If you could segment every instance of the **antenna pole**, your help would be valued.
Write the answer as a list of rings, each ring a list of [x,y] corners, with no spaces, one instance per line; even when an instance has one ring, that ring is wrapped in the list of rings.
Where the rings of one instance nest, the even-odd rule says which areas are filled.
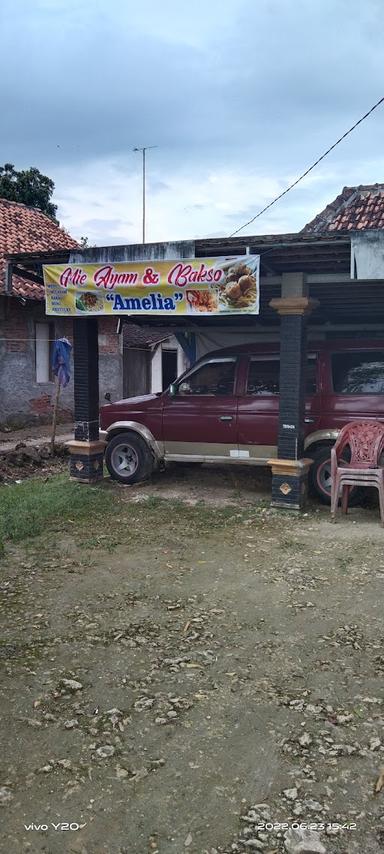
[[[142,159],[143,179],[143,185],[142,189],[143,193],[142,208],[142,214],[143,218],[142,223],[142,241],[145,245],[145,233],[146,201],[146,159],[145,154],[146,156],[146,151],[145,146],[142,150],[142,154],[143,160]]]
[[[157,146],[147,146],[143,147],[135,147],[132,151],[138,152],[142,152],[142,243],[145,244],[146,232],[146,151],[150,149],[157,148]]]

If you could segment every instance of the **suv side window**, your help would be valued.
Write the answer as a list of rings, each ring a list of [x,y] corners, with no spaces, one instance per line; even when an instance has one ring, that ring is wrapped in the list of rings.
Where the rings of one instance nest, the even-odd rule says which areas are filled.
[[[332,372],[334,392],[341,394],[384,394],[384,351],[359,351],[355,352],[336,353],[332,355]]]
[[[251,396],[268,395],[279,395],[280,371],[280,363],[278,358],[267,359],[255,357],[250,359],[248,374],[246,394]],[[309,355],[307,361],[307,369],[306,394],[310,395],[316,393],[317,389],[316,374],[317,376],[317,357],[313,355]]]
[[[224,358],[222,359],[209,361],[202,365],[189,375],[179,384],[178,389],[179,395],[183,396],[198,395],[221,396],[229,396],[234,394],[234,386],[236,362],[236,358]]]
[[[279,361],[277,358],[268,360],[266,359],[251,358],[249,365],[246,394],[254,396],[263,395],[275,395],[279,394]]]

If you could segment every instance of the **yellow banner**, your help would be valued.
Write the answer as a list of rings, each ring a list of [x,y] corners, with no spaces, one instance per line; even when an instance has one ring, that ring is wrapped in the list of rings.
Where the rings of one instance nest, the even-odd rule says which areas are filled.
[[[243,255],[221,258],[185,259],[165,261],[121,263],[50,265],[43,266],[46,300],[46,314],[57,316],[125,315],[159,315],[163,316],[186,315],[198,316],[259,313],[259,274],[260,256]]]

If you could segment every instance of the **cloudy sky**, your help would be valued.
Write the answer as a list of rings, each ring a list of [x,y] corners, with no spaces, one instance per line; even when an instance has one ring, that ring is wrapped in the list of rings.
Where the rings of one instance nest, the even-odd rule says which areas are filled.
[[[229,235],[290,183],[383,95],[383,0],[173,0],[2,0],[0,9],[1,45],[0,68],[0,163],[11,162],[18,168],[35,166],[55,180],[59,220],[76,237],[87,236],[91,244],[141,242],[141,159],[134,146],[157,145],[148,155],[148,241]],[[346,185],[384,181],[384,107],[380,108],[306,179],[244,233],[272,233],[298,230]]]

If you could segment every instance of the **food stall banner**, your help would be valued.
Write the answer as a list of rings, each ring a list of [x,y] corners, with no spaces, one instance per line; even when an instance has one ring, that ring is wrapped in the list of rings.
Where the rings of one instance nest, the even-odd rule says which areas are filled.
[[[260,255],[242,255],[229,257],[188,259],[164,261],[121,263],[49,265],[43,265],[46,300],[46,314],[57,316],[127,315],[155,315],[168,316],[177,315],[222,316],[259,313],[259,279]]]

